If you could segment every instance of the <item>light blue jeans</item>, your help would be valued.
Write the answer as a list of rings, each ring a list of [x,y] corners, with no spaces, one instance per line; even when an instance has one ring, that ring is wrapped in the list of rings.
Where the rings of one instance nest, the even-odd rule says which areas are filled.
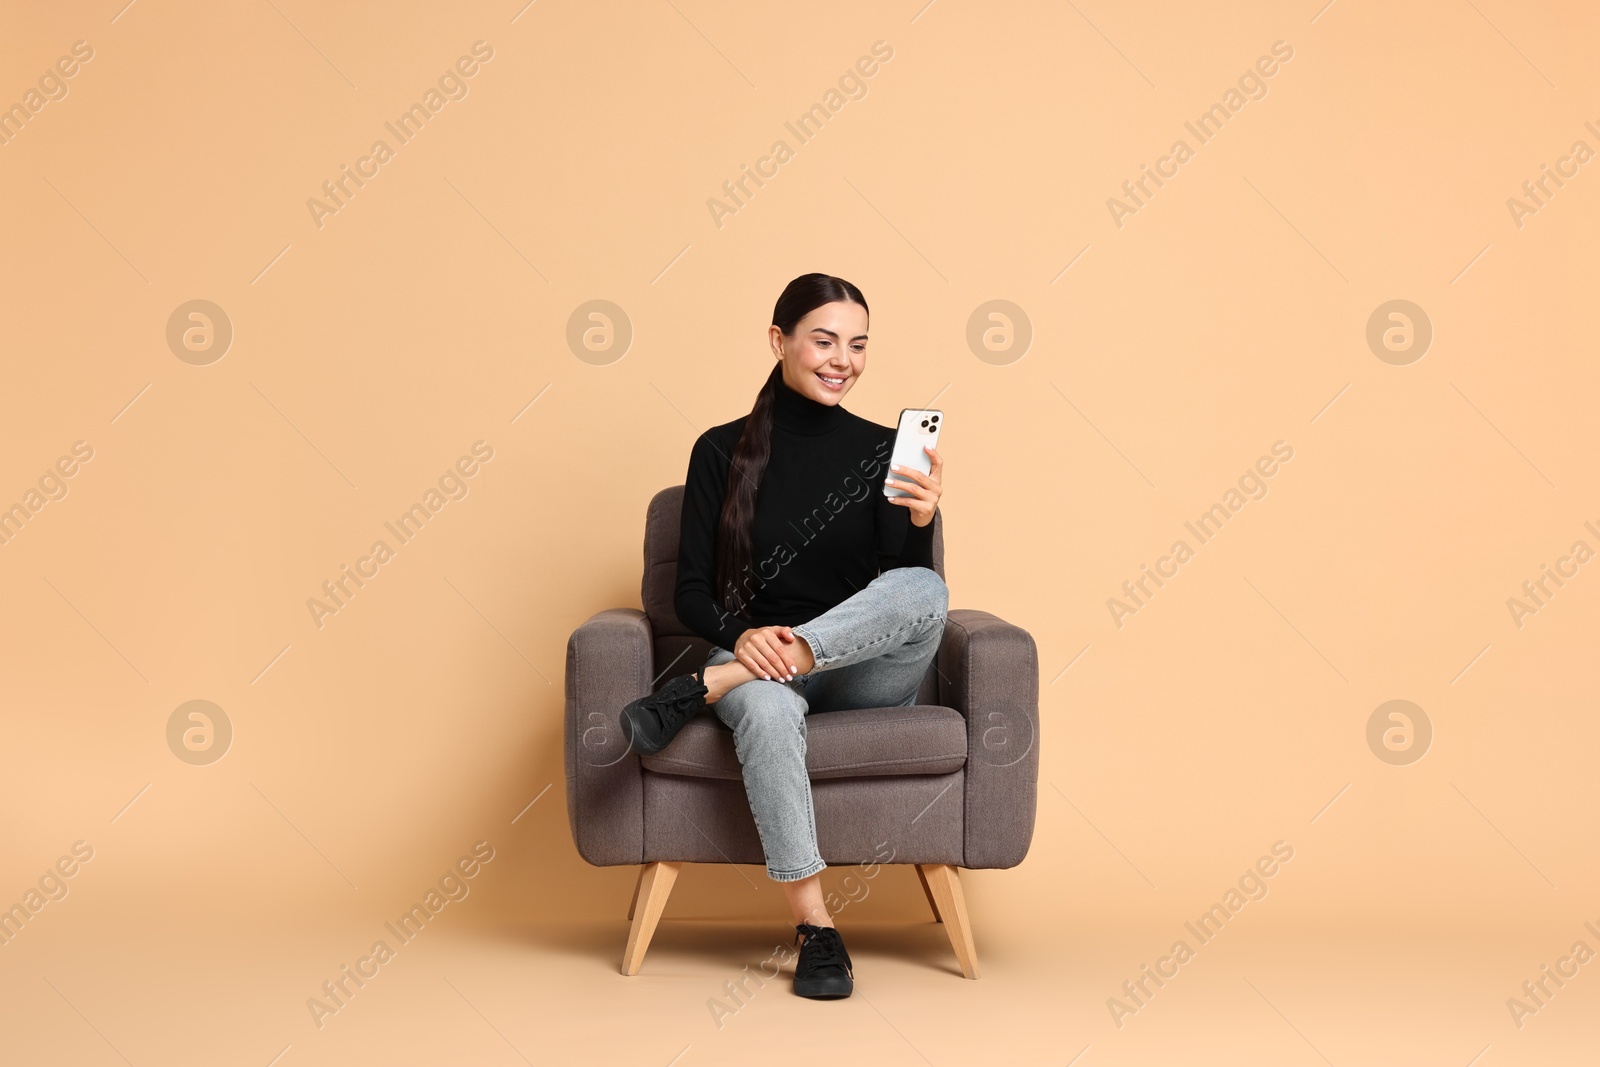
[[[813,712],[911,705],[940,644],[948,606],[948,587],[934,570],[924,567],[901,567],[884,572],[839,605],[791,630],[808,642],[816,661],[812,670],[785,681],[757,679],[739,685],[709,707],[731,729],[749,801],[763,847],[770,879],[797,882],[826,868],[818,849],[810,783],[806,767],[806,715]],[[710,667],[735,660],[733,651],[715,646],[705,662]]]

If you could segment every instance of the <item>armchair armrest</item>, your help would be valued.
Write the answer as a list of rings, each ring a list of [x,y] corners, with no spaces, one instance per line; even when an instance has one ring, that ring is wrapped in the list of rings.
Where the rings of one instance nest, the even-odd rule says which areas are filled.
[[[643,860],[643,783],[641,762],[623,735],[618,716],[624,705],[650,692],[653,658],[651,625],[642,610],[629,608],[601,610],[578,627],[569,638],[565,670],[564,755],[569,820],[576,847],[585,861],[598,866],[639,864]]]
[[[968,756],[965,771],[965,868],[1014,868],[1027,856],[1036,816],[1039,749],[1038,660],[1035,642],[1027,631],[982,610],[958,609],[949,611],[938,657],[941,702],[967,718]]]

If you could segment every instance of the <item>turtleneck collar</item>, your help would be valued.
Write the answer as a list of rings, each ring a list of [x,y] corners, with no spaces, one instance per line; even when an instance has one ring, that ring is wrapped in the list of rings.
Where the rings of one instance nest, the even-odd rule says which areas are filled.
[[[775,399],[774,412],[774,424],[787,431],[803,435],[816,435],[832,431],[842,425],[846,416],[845,410],[837,404],[829,405],[813,399],[794,390],[779,376]]]

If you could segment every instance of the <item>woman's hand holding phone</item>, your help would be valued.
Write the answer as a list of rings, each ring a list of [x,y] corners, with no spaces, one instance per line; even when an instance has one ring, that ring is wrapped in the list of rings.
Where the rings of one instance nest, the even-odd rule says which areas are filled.
[[[899,465],[891,465],[891,476],[886,477],[886,485],[913,494],[909,496],[886,496],[889,502],[907,507],[911,512],[911,522],[918,527],[927,526],[933,519],[934,509],[942,492],[941,480],[942,460],[936,449],[925,445],[923,449],[930,458],[931,473],[925,474],[919,470]]]

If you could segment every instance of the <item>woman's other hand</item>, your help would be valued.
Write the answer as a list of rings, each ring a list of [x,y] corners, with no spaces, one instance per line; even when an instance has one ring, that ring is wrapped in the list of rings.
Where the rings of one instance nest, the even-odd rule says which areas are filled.
[[[797,640],[786,626],[766,626],[746,630],[737,639],[734,654],[745,667],[764,679],[786,681],[793,677],[798,668],[783,652],[783,644]]]

